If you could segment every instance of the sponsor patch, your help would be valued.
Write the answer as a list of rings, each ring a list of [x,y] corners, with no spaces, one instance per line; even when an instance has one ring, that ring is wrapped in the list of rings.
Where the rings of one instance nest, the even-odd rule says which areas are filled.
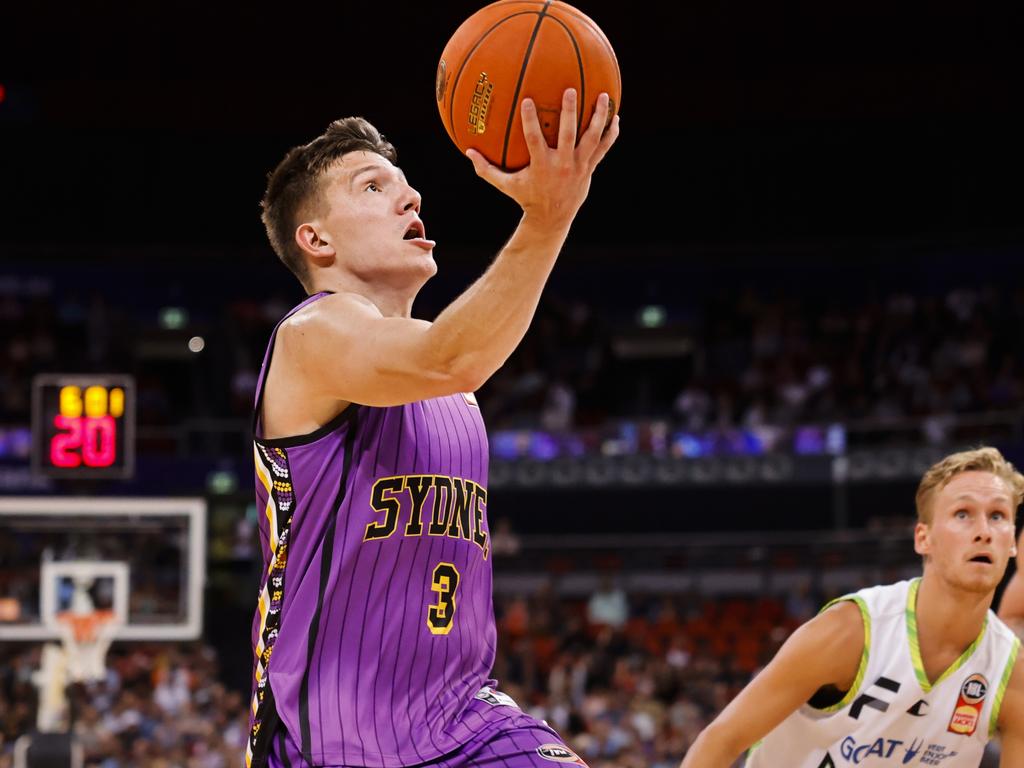
[[[488,687],[483,687],[475,696],[475,698],[486,702],[494,706],[510,706],[518,708],[517,704],[511,697],[506,694]]]
[[[551,743],[539,746],[537,749],[538,754],[545,759],[556,762],[573,763],[585,766],[584,761],[570,749],[562,744]]]
[[[958,699],[947,728],[948,732],[969,736],[973,735],[976,731],[989,685],[987,680],[983,675],[973,674],[966,679],[962,685]]]

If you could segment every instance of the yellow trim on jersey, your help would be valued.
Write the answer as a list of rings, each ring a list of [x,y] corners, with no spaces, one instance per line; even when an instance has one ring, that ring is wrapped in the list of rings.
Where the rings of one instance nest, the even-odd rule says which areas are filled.
[[[276,508],[273,496],[272,481],[267,473],[260,456],[258,448],[254,442],[255,468],[257,476],[267,491],[268,497],[265,512],[268,522],[269,544],[272,553],[276,553],[277,547],[277,529]],[[273,557],[270,562],[273,563]]]
[[[839,603],[845,601],[853,602],[859,607],[864,627],[864,644],[859,667],[852,685],[840,701],[832,705],[821,708],[811,707],[817,711],[825,713],[832,713],[838,711],[846,706],[852,701],[863,682],[868,663],[871,643],[871,621],[867,605],[864,599],[857,595],[847,595],[830,601],[822,608],[819,614]]]
[[[993,703],[989,724],[989,735],[990,739],[994,737],[997,731],[999,715],[1002,703],[1010,678],[1015,666],[1021,644],[1020,638],[1014,638],[1014,640],[1007,663],[1000,681]]]
[[[912,662],[917,679],[923,692],[928,693],[963,666],[980,644],[984,637],[988,623],[987,615],[979,634],[967,649],[940,676],[934,683],[929,681],[925,672],[920,652],[916,615],[916,603],[921,580],[919,576],[911,582],[908,592],[906,611],[906,624]]]
[[[763,738],[754,744],[747,750],[746,757],[746,761],[749,761],[754,754],[757,749],[763,744],[764,740]]]

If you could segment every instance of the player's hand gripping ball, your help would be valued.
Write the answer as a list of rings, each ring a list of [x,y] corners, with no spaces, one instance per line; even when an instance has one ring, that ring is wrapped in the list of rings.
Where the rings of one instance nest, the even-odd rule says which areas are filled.
[[[492,163],[510,172],[527,166],[530,159],[522,127],[520,106],[523,98],[533,98],[547,143],[556,147],[563,92],[570,87],[578,90],[577,136],[581,136],[589,124],[599,94],[606,91],[610,96],[609,124],[620,108],[621,80],[617,59],[608,39],[594,21],[572,6],[558,0],[499,0],[475,12],[458,27],[443,50],[436,74],[436,99],[444,127],[461,152],[473,147]]]

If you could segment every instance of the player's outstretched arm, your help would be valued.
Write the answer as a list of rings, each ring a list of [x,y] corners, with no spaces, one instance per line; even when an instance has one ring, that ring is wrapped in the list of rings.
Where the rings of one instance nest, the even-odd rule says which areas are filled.
[[[1019,637],[1024,637],[1024,569],[1019,564],[1017,570],[1004,591],[999,604],[998,613],[999,617],[1011,627]],[[1022,533],[1020,542],[1018,544],[1018,551],[1024,551],[1024,533]]]
[[[1024,765],[1024,656],[1019,656],[1005,692],[999,716],[998,726],[1000,737],[1000,765],[1004,768],[1014,768]]]
[[[542,291],[575,216],[588,194],[592,173],[618,135],[618,116],[604,132],[609,112],[607,94],[601,94],[590,125],[576,144],[576,95],[570,90],[563,97],[558,148],[551,148],[545,143],[535,106],[529,101],[523,105],[523,123],[532,162],[516,173],[504,173],[470,149],[469,154],[479,175],[517,201],[524,211],[518,227],[486,272],[431,323],[404,318],[386,318],[368,301],[352,294],[338,294],[323,298],[291,318],[280,328],[281,349],[298,369],[314,395],[374,406],[388,406],[478,389],[510,356],[530,325]]]
[[[845,601],[836,604],[798,628],[784,644],[775,657],[701,733],[682,761],[682,768],[729,768],[742,753],[761,739],[824,686],[832,685],[844,691],[853,685],[864,649],[865,631],[859,607],[853,602]]]

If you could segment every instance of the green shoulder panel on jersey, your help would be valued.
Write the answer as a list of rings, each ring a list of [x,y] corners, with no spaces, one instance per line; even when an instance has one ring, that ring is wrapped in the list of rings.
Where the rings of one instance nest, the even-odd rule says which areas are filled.
[[[860,596],[851,594],[834,599],[825,605],[820,611],[819,615],[838,603],[847,601],[856,603],[860,611],[864,627],[864,645],[857,673],[852,685],[840,701],[817,710],[826,713],[832,713],[840,710],[846,706],[853,700],[863,681],[868,664],[871,641],[871,620],[865,600]]]
[[[990,739],[994,737],[997,731],[998,721],[1002,703],[1006,690],[1017,660],[1021,642],[1020,638],[1015,638],[1002,676],[994,699],[989,724],[989,735]]]

